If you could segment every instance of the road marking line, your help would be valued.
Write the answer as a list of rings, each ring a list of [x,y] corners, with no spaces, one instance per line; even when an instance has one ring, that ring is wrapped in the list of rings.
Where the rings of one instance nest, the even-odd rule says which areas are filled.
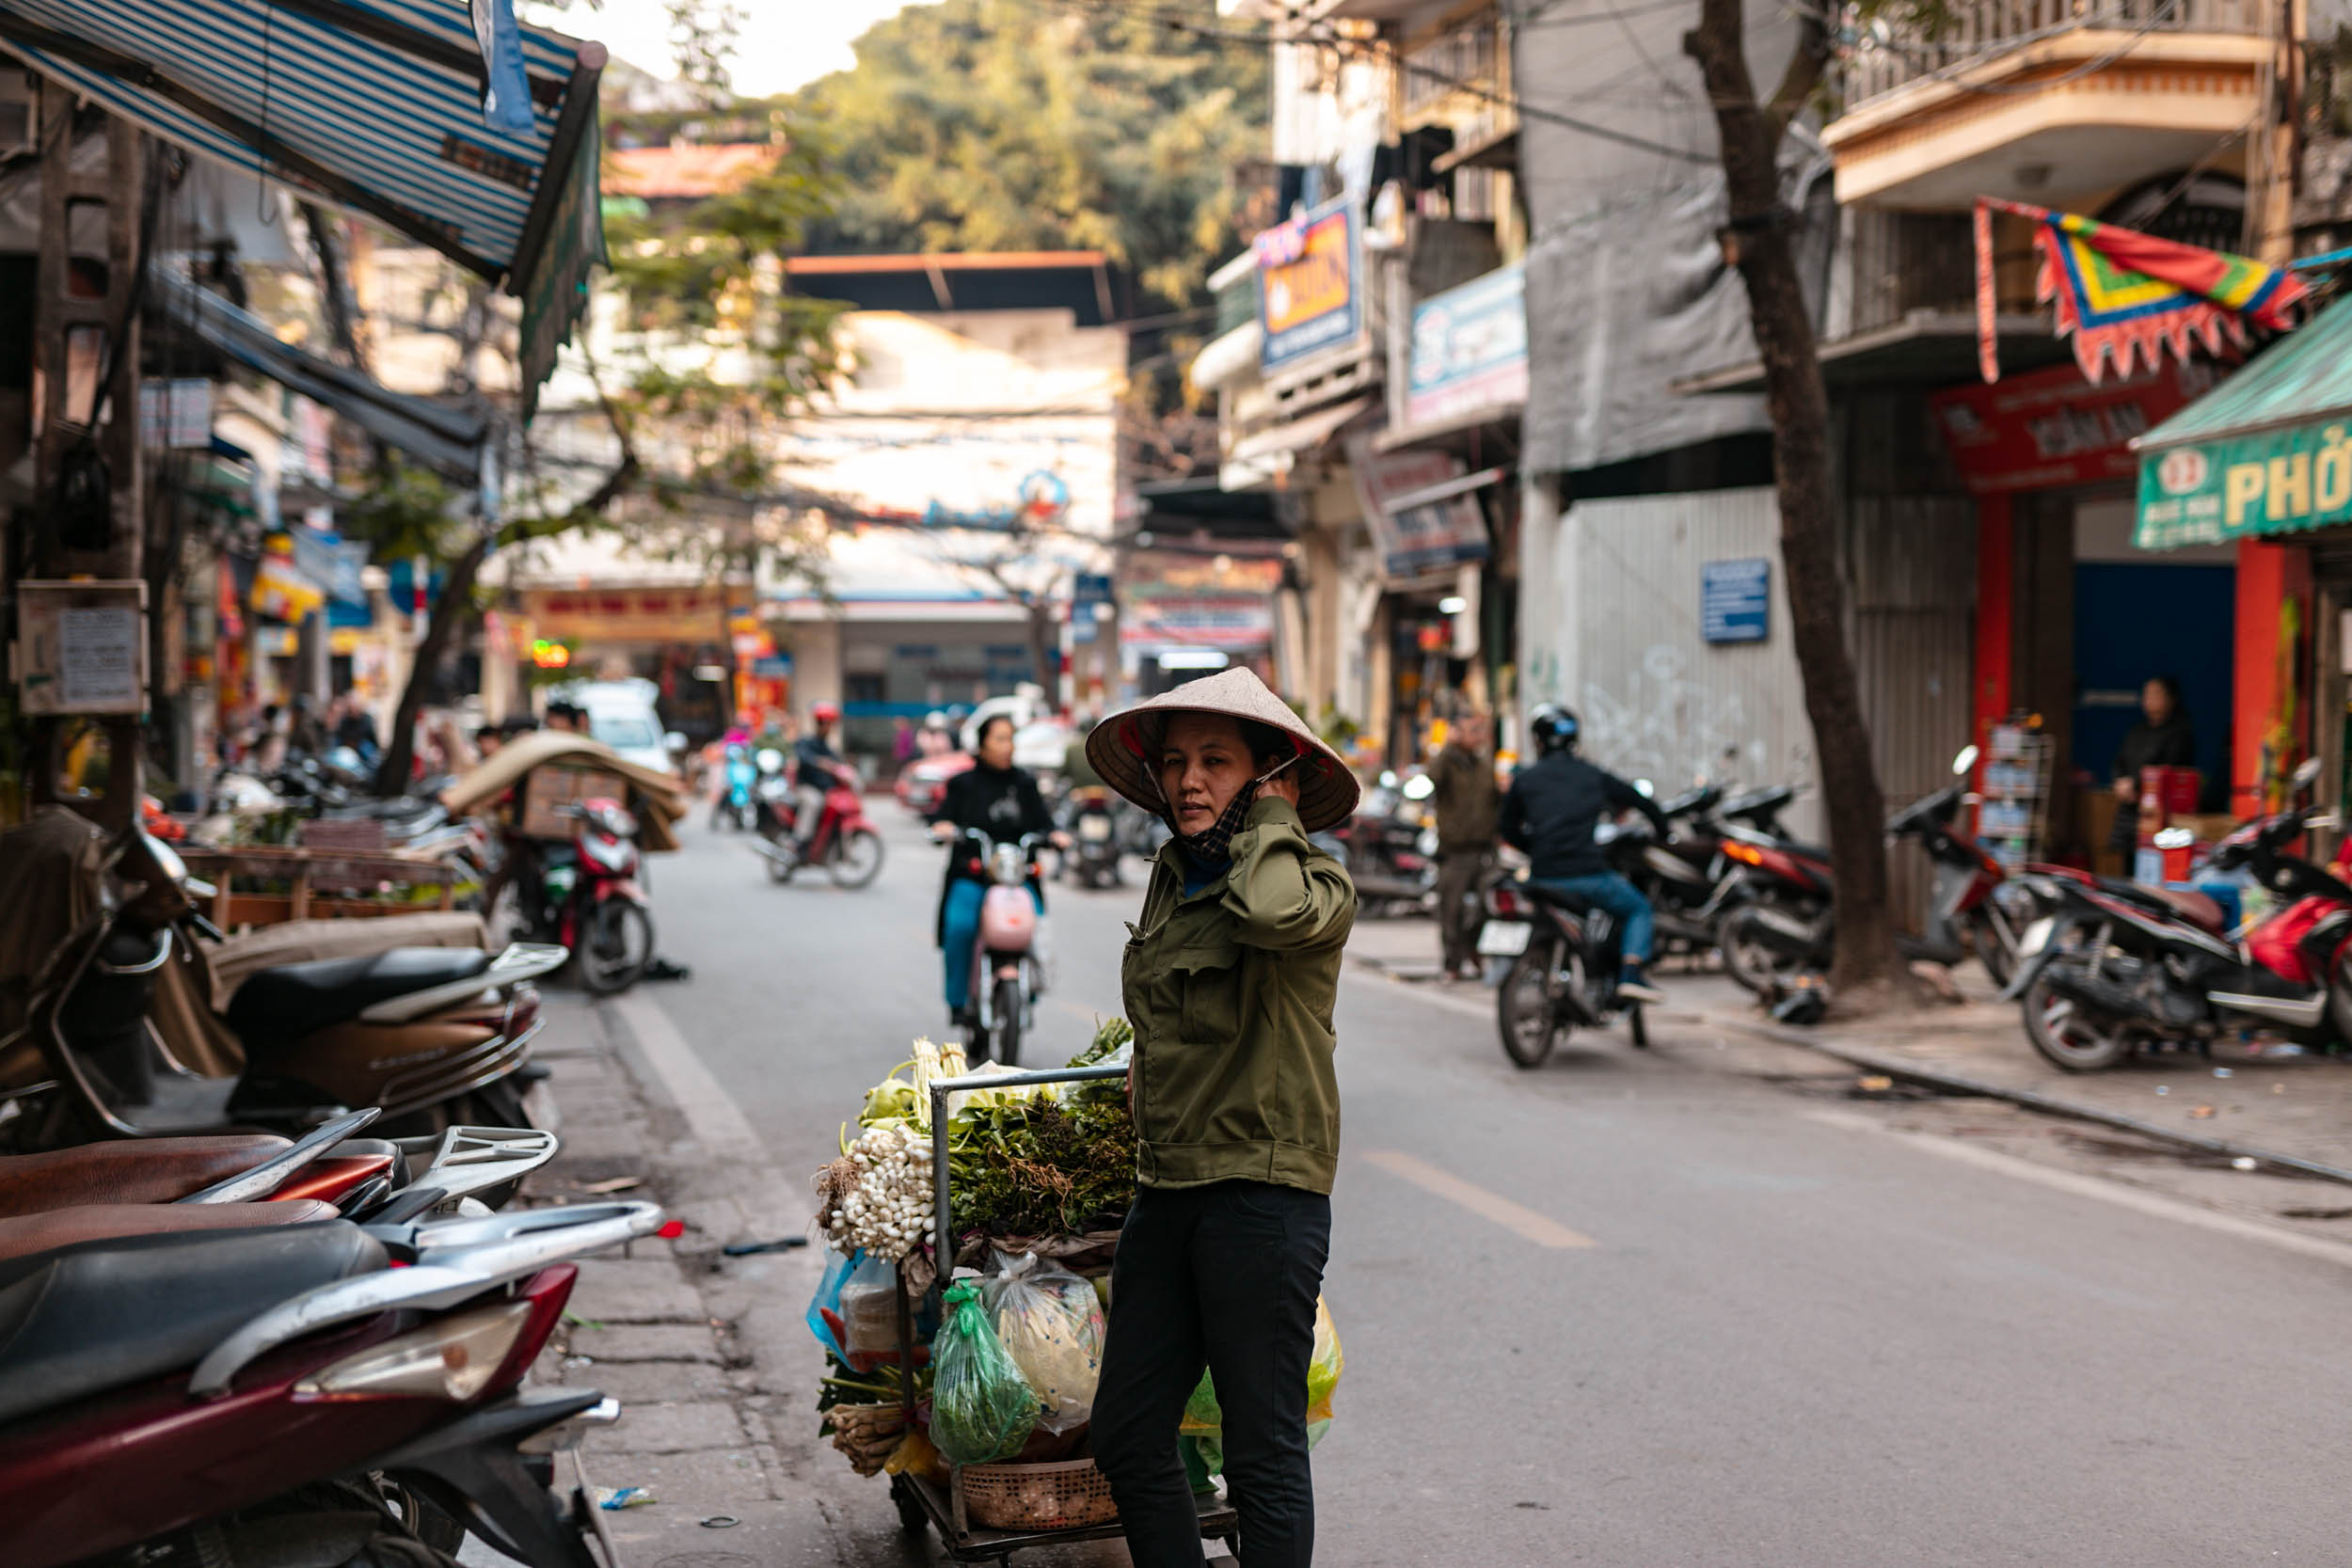
[[[2300,1233],[2134,1188],[2102,1178],[2043,1165],[2021,1157],[1932,1134],[1887,1127],[1862,1114],[1815,1107],[1803,1113],[1808,1119],[1830,1126],[1870,1132],[1909,1145],[1923,1151],[2066,1193],[2093,1199],[2352,1268],[2352,1244]]]
[[[1375,1150],[1362,1157],[1436,1196],[1445,1198],[1541,1246],[1558,1249],[1594,1247],[1598,1243],[1512,1200],[1463,1180],[1408,1153],[1393,1150]]]
[[[757,1135],[738,1102],[719,1082],[661,1006],[641,991],[632,990],[604,999],[603,1004],[618,1015],[698,1142],[717,1161],[734,1166],[740,1180],[735,1185],[739,1207],[755,1205],[766,1212],[750,1216],[761,1236],[790,1234],[807,1223],[784,1195],[795,1190],[772,1164],[766,1143]]]

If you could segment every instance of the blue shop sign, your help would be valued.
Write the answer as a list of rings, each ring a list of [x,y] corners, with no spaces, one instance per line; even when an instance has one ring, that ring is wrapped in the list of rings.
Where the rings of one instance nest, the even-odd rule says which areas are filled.
[[[1704,640],[1709,643],[1763,642],[1769,636],[1770,564],[1766,558],[1702,562],[1702,624]]]

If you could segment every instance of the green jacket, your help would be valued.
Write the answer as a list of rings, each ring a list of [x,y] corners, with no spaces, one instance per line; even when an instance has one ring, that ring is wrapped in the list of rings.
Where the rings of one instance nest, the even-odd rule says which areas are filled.
[[[1173,840],[1162,846],[1148,884],[1140,922],[1131,926],[1121,971],[1125,1010],[1135,1029],[1134,1075],[1138,1180],[1146,1186],[1176,1188],[1243,1178],[1328,1194],[1335,1176],[1340,1116],[1333,1017],[1342,955],[1357,908],[1354,887],[1339,863],[1308,842],[1293,804],[1269,798],[1255,803],[1232,843],[1232,863],[1226,874],[1187,898],[1184,893],[1182,848]]]

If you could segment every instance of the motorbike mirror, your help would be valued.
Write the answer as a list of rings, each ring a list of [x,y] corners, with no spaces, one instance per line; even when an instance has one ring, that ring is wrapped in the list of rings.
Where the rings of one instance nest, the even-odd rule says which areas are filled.
[[[1397,775],[1391,770],[1384,770],[1379,776],[1377,781],[1379,785],[1386,788],[1395,788],[1398,783]]]
[[[2297,790],[2307,790],[2316,782],[2323,768],[2321,758],[2314,756],[2306,758],[2296,769],[2293,775],[2293,783]]]
[[[1655,791],[1652,782],[1645,777],[1633,781],[1633,786],[1641,795],[1646,799],[1654,798]]]
[[[683,733],[674,730],[665,733],[663,742],[666,749],[672,752],[682,753],[689,749],[689,740]]]
[[[1406,782],[1402,788],[1402,794],[1406,800],[1419,800],[1427,799],[1434,794],[1435,785],[1432,779],[1424,773]]]
[[[1979,755],[1979,749],[1973,743],[1963,748],[1954,757],[1951,769],[1954,776],[1963,776],[1973,769]]]

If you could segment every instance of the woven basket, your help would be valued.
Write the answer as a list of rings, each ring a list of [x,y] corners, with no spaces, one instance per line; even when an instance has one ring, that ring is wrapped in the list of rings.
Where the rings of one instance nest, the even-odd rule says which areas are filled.
[[[994,1464],[965,1466],[957,1472],[964,1507],[971,1523],[1001,1529],[1077,1528],[1109,1523],[1118,1516],[1108,1481],[1091,1459],[1042,1464]]]

